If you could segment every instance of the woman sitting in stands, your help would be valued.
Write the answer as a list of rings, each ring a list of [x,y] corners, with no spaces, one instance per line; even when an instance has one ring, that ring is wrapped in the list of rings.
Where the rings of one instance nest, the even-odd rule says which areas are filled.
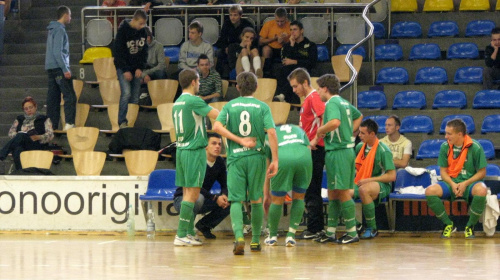
[[[0,150],[0,160],[5,160],[8,154],[12,153],[16,170],[22,169],[20,158],[21,152],[31,150],[44,150],[48,145],[48,143],[54,138],[52,123],[50,119],[44,115],[39,114],[37,111],[37,102],[31,97],[26,97],[22,103],[24,114],[17,117],[9,131],[8,136],[12,139]]]
[[[241,36],[240,34],[241,42],[239,43],[234,43],[228,46],[228,55],[229,67],[232,69],[236,68],[237,75],[243,72],[252,72],[256,74],[259,79],[263,77],[262,67],[262,63],[261,58],[258,51],[258,44],[257,35],[253,28],[247,27],[242,30]]]

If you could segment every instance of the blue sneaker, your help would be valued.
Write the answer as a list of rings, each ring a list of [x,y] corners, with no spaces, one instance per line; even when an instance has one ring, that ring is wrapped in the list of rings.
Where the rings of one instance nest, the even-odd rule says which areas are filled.
[[[362,239],[371,239],[377,236],[378,234],[378,230],[370,228],[366,228],[366,229],[362,235],[359,237]]]

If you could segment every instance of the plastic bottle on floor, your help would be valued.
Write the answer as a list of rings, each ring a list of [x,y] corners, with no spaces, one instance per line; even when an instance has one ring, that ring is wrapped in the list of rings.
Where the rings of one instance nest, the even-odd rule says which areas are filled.
[[[130,237],[134,237],[135,235],[135,219],[134,210],[132,206],[132,204],[130,204],[127,213],[127,235]]]
[[[150,209],[148,210],[147,219],[147,239],[154,239],[155,237],[155,227],[154,214],[152,209]]]

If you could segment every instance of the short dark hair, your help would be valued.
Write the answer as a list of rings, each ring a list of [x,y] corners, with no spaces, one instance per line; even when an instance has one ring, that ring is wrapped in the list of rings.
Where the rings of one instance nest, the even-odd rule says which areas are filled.
[[[378,132],[378,123],[371,119],[367,119],[363,121],[362,121],[360,125],[360,127],[366,127],[368,132],[374,132],[376,135]]]
[[[460,132],[465,136],[467,132],[466,125],[463,120],[457,118],[447,122],[446,126],[449,127],[453,128],[455,132],[460,133]]]
[[[194,29],[196,29],[198,33],[203,33],[204,28],[203,27],[202,23],[198,21],[195,21],[191,22],[191,23],[188,28],[189,30]]]
[[[389,119],[394,119],[395,122],[397,126],[401,126],[401,122],[399,117],[396,115],[392,115],[387,118]]]
[[[340,82],[336,75],[332,74],[326,74],[317,79],[317,83],[319,87],[326,87],[329,93],[333,95],[334,94],[339,94],[340,86]]]
[[[179,83],[182,89],[185,89],[189,87],[193,81],[197,80],[199,77],[198,73],[195,70],[191,69],[185,69],[181,71],[179,75]]]
[[[234,12],[238,12],[240,16],[241,15],[243,14],[243,12],[242,7],[239,5],[232,5],[229,9],[229,13]]]
[[[207,133],[207,139],[214,137],[217,138],[221,139],[221,136],[220,135],[216,133],[210,132],[211,133]]]
[[[306,80],[309,86],[311,85],[311,81],[310,76],[306,69],[304,68],[298,68],[294,70],[288,75],[288,81],[290,81],[294,79],[300,84],[303,84]]]
[[[500,34],[500,27],[496,27],[492,29],[491,33],[492,35],[495,34]]]
[[[253,33],[255,37],[256,35],[257,37],[257,34],[255,30],[251,27],[245,27],[242,31],[240,35],[240,39],[241,38],[245,35],[243,34],[249,33]]]
[[[22,108],[24,111],[24,107],[25,103],[31,102],[29,103],[31,103],[36,107],[37,107],[37,103],[34,99],[33,97],[29,96],[27,96],[27,98],[26,96],[22,102]]]
[[[65,15],[70,13],[70,8],[66,6],[62,5],[57,8],[57,18],[58,20],[62,18]]]
[[[280,7],[275,10],[275,16],[279,18],[287,17],[287,12],[285,8],[281,7]]]
[[[137,9],[134,13],[134,14],[133,18],[136,19],[142,19],[147,20],[148,17],[146,12],[142,9]]]
[[[238,75],[236,79],[239,90],[241,96],[249,96],[253,94],[256,91],[257,87],[257,76],[254,74],[250,72],[243,72]]]
[[[207,59],[209,59],[207,55],[205,54],[200,54],[200,55],[197,60],[197,64],[201,63],[200,62],[200,60],[205,59],[209,60]]]
[[[291,26],[298,26],[300,30],[304,30],[302,29],[304,28],[302,23],[300,21],[296,20],[295,20],[291,22],[290,25]]]

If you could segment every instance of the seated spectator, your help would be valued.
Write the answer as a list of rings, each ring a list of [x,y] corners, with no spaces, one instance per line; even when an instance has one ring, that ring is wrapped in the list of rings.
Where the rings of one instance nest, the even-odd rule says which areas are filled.
[[[256,33],[253,28],[249,27],[242,30],[241,37],[241,43],[234,43],[229,45],[228,56],[229,63],[228,64],[231,69],[236,68],[236,73],[239,74],[244,71],[247,72],[252,72],[256,74],[258,78],[263,78],[263,73],[261,67],[261,58],[257,46]]]
[[[222,84],[220,75],[215,70],[210,68],[210,62],[206,54],[202,54],[198,57],[198,61],[197,63],[198,67],[199,79],[199,90],[198,95],[204,100],[208,103],[217,102],[222,96]]]
[[[16,170],[22,169],[20,158],[20,152],[32,150],[42,150],[46,148],[54,136],[53,132],[52,123],[50,119],[44,115],[39,114],[37,111],[37,102],[31,97],[26,97],[21,104],[25,114],[16,117],[16,119],[10,129],[8,135],[11,139],[7,143],[0,151],[0,160],[5,160],[9,153],[12,153]]]
[[[115,7],[126,6],[126,3],[122,0],[104,0],[102,6],[105,7]],[[107,18],[113,26],[114,24],[113,12],[111,11],[109,12],[110,16],[110,17]],[[123,18],[118,18],[117,25],[118,27],[123,19]]]
[[[490,45],[486,47],[485,52],[485,62],[486,66],[483,72],[483,89],[494,89],[493,82],[495,80],[500,80],[500,57],[499,53],[500,41],[500,27],[492,29],[491,37],[491,41]]]
[[[267,74],[271,71],[272,63],[275,59],[281,59],[281,49],[285,43],[288,43],[290,34],[290,24],[287,17],[287,10],[281,7],[276,9],[275,14],[275,19],[267,22],[264,24],[260,32],[259,44],[262,46],[262,54],[266,60],[264,67],[264,71],[266,72],[266,76],[270,76]]]
[[[399,130],[401,125],[401,122],[398,116],[392,115],[386,120],[385,125],[387,135],[383,138],[380,141],[386,145],[391,150],[393,157],[394,164],[396,168],[404,168],[408,165],[412,152],[412,143],[409,139],[404,136],[400,134]]]
[[[143,79],[143,83],[147,84],[150,80],[167,79],[165,57],[163,46],[153,37],[150,27],[145,27],[146,32],[147,36],[148,52],[147,63],[145,67],[142,72],[141,78]]]
[[[292,104],[300,104],[300,99],[297,95],[293,93],[293,90],[288,81],[288,75],[294,70],[300,67],[305,68],[310,73],[316,64],[317,58],[317,47],[315,43],[310,41],[307,37],[304,37],[304,31],[302,23],[298,21],[293,21],[290,25],[290,41],[284,45],[281,51],[282,64],[283,66],[278,69],[277,76],[277,98],[281,101],[285,101]]]

